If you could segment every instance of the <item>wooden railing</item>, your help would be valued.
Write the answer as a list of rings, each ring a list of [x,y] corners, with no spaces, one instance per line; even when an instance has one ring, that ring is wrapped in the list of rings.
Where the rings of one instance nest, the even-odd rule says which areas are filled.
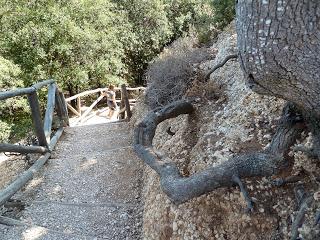
[[[100,92],[101,93],[108,90],[108,88],[97,88],[99,89],[90,90],[80,93],[70,97],[66,98],[67,106],[68,109],[77,116],[80,117],[75,121],[74,125],[80,122],[83,122],[85,119],[97,104],[103,99],[103,95],[100,94],[98,98],[88,107],[84,113],[82,113],[81,108],[81,97],[83,97]],[[116,100],[117,103],[120,103],[120,110],[118,114],[120,119],[123,119],[130,120],[132,114],[130,105],[134,104],[136,100],[137,99],[129,99],[128,96],[128,91],[143,91],[144,87],[131,88],[127,88],[125,84],[123,84],[120,88],[116,88],[113,90],[117,91],[121,91],[121,98]],[[76,108],[75,108],[70,104],[72,100],[76,100]]]
[[[51,153],[63,132],[64,128],[69,125],[69,121],[65,98],[62,92],[58,88],[54,80],[45,80],[47,81],[40,82],[30,87],[17,89],[9,91],[0,92],[0,101],[13,97],[27,95],[32,115],[32,118],[35,131],[39,144],[39,146],[25,146],[6,143],[0,143],[0,152],[14,152],[26,154],[27,153],[39,153],[43,154],[30,168],[23,173],[4,189],[0,191],[0,206],[4,204],[8,200],[31,179],[32,179],[34,175],[46,162],[51,155]],[[41,88],[47,86],[48,88],[48,95],[45,115],[44,116],[44,120],[42,120],[37,91]],[[52,135],[52,127],[54,111],[55,109],[59,120],[59,129]]]

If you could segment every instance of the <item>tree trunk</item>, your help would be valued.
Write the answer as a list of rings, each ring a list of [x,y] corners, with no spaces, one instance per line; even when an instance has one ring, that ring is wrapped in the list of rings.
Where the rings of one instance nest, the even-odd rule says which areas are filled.
[[[239,57],[241,65],[246,77],[248,86],[257,93],[276,96],[293,102],[305,110],[312,111],[318,116],[320,116],[320,7],[320,1],[316,0],[307,0],[303,1],[295,0],[288,1],[280,0],[238,0],[236,5],[237,19],[237,26]]]

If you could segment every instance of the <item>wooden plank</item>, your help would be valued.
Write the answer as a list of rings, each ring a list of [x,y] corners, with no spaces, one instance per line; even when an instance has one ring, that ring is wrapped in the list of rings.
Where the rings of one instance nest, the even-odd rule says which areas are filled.
[[[56,85],[57,84],[53,83],[49,85],[48,90],[47,107],[44,119],[44,131],[47,142],[48,143],[50,143],[50,138],[52,126],[53,116],[54,111],[55,107],[55,101],[56,89]]]
[[[69,102],[72,100],[76,99],[76,98],[84,96],[95,93],[99,92],[106,91],[109,89],[107,88],[97,88],[99,89],[90,90],[80,93],[70,97],[66,98],[66,101]]]
[[[68,126],[67,125],[64,114],[63,105],[62,101],[60,97],[58,88],[56,88],[55,98],[55,102],[56,102],[55,106],[57,113],[60,122],[59,127],[63,126],[64,127]]]
[[[136,99],[128,99],[129,101],[129,103],[135,103],[136,101]],[[122,100],[116,100],[117,103],[121,103]]]
[[[85,96],[91,94],[99,92],[107,91],[109,89],[107,88],[97,88],[97,89],[85,91],[81,93],[77,94],[73,96],[71,96],[67,98],[66,99],[67,102],[71,102],[70,101],[75,99],[79,97]],[[138,91],[136,90],[141,91],[139,90],[144,91],[145,89],[145,87],[137,87],[135,88],[127,88],[127,90],[134,91]],[[121,88],[115,87],[114,90],[117,91],[121,90]]]
[[[68,111],[67,104],[65,100],[65,98],[63,92],[59,91],[59,95],[62,102],[62,108],[64,113],[64,117],[66,122],[68,126],[70,125],[69,120]]]
[[[89,108],[85,111],[81,117],[77,119],[75,123],[81,122],[92,110],[95,105],[96,107],[96,105],[100,100],[101,102],[101,99],[105,96],[101,95],[100,95],[98,99],[93,103],[91,104]]]
[[[50,142],[49,148],[51,152],[53,150],[56,144],[60,138],[62,134],[64,129],[63,128],[63,127],[59,128],[58,130],[52,138]]]
[[[51,80],[47,80],[34,84],[35,85],[31,86],[37,90],[45,86],[55,83],[55,80],[49,79]]]
[[[77,97],[77,111],[80,115],[81,117],[81,97]]]
[[[5,99],[17,96],[27,95],[32,93],[36,91],[33,87],[28,87],[30,88],[21,88],[13,90],[0,92],[0,100],[5,100]]]
[[[129,100],[128,98],[128,94],[126,89],[126,85],[124,84],[122,85],[121,86],[121,92],[123,93],[123,97],[125,104],[127,115],[127,117],[128,121],[129,121],[132,115],[130,108]]]
[[[35,132],[37,136],[39,143],[40,146],[48,147],[48,142],[47,144],[46,138],[44,132],[43,125],[41,117],[40,109],[38,99],[37,94],[38,93],[34,92],[30,94],[29,93],[28,98],[31,110],[33,122],[35,128]]]
[[[0,143],[0,152],[11,152],[24,153],[22,154],[29,153],[45,153],[49,151],[47,148],[40,146],[29,146],[10,144],[4,143]]]
[[[24,172],[19,176],[9,185],[5,188],[0,191],[0,206],[1,206],[8,200],[18,191],[30,180],[32,179],[35,174],[47,161],[50,156],[51,152],[49,152],[39,158],[28,170]]]
[[[67,105],[68,109],[69,109],[75,114],[80,117],[82,116],[77,112],[77,110],[73,108],[70,104],[67,103]]]
[[[124,96],[123,92],[121,90],[121,95],[120,106],[120,110],[118,114],[119,117],[117,118],[121,119],[125,119],[125,113],[126,109],[125,105]],[[117,103],[117,100],[116,101]]]
[[[139,90],[144,91],[145,89],[145,87],[139,87],[133,88],[127,87],[127,90],[130,91],[139,91],[137,90],[141,91]]]

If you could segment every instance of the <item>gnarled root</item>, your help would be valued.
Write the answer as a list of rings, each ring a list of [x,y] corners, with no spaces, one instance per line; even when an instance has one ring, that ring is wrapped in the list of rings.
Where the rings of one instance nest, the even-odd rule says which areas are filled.
[[[298,212],[292,225],[291,236],[291,240],[295,240],[298,238],[299,234],[299,228],[302,227],[303,224],[305,219],[305,215],[309,207],[313,204],[314,200],[313,196],[311,194],[307,194],[304,190],[302,186],[298,186],[295,190],[296,197],[298,202],[299,208]]]
[[[160,109],[149,112],[145,118],[135,129],[134,143],[135,150],[142,160],[160,175],[161,186],[163,190],[173,202],[179,204],[212,191],[218,188],[227,187],[232,187],[236,182],[240,187],[248,203],[248,207],[252,208],[249,197],[246,193],[240,179],[249,177],[262,176],[270,176],[279,173],[290,166],[290,160],[288,153],[290,148],[300,136],[304,128],[303,120],[297,108],[292,104],[287,104],[283,111],[281,122],[275,134],[269,147],[265,151],[234,157],[218,166],[210,167],[203,171],[187,177],[182,176],[179,170],[174,162],[163,154],[153,148],[152,143],[156,128],[159,123],[167,119],[176,117],[182,114],[191,114],[194,110],[192,104],[185,100],[181,100],[172,103]]]
[[[211,74],[219,68],[223,67],[229,60],[238,58],[238,54],[234,54],[226,56],[224,60],[216,65],[209,71],[206,74],[204,78],[206,80],[208,80],[209,79]]]

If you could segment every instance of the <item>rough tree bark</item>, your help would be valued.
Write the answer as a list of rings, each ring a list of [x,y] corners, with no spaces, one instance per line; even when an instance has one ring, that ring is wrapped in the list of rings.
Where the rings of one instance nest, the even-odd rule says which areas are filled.
[[[239,55],[240,62],[249,86],[252,90],[258,93],[280,97],[296,104],[307,111],[311,111],[320,116],[320,23],[320,1],[316,0],[292,0],[288,1],[280,0],[238,0],[236,6],[237,31]]]
[[[295,0],[288,1],[280,0],[238,0],[236,2],[238,47],[240,64],[244,72],[247,84],[253,91],[262,94],[276,96],[295,103],[299,108],[304,118],[304,121],[313,136],[313,145],[312,149],[306,149],[300,148],[296,149],[306,152],[311,157],[320,158],[320,1],[316,0],[307,0],[303,1]],[[311,204],[307,203],[300,210],[292,227],[292,239],[296,239],[298,235],[298,229],[303,223],[305,208]]]

